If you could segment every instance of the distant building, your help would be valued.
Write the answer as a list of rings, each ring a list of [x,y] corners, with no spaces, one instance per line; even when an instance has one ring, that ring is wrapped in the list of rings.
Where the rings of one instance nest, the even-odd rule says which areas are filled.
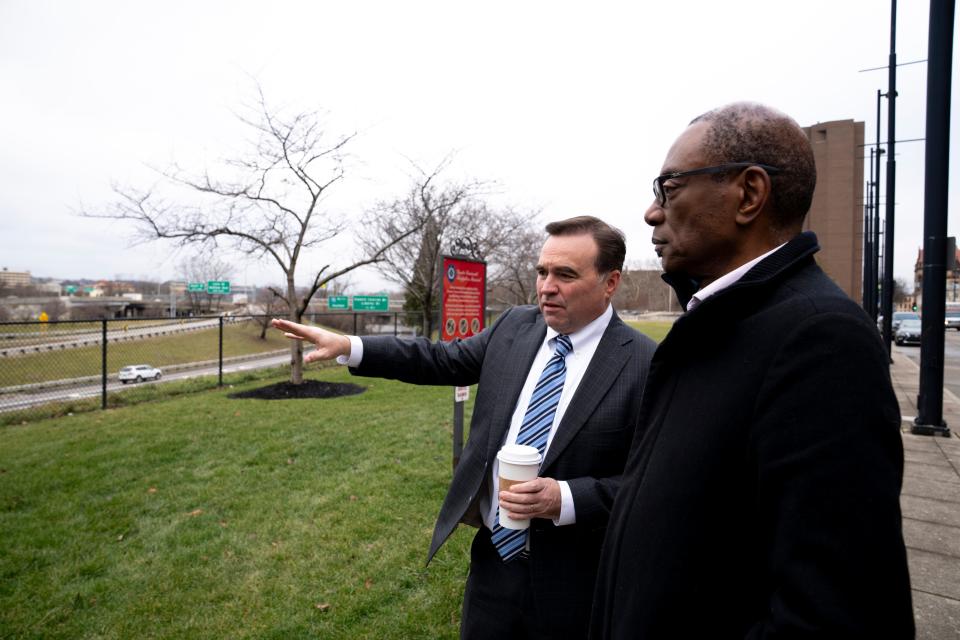
[[[811,208],[805,220],[804,229],[816,232],[821,249],[816,255],[817,263],[852,299],[858,302],[862,300],[864,162],[863,157],[864,123],[851,120],[840,120],[814,124],[804,129],[812,145],[817,168],[817,183]]]
[[[957,267],[960,262],[960,249],[957,248],[953,268],[947,268],[945,273],[946,277],[945,288],[946,302],[960,302],[960,271]],[[915,263],[914,282],[914,300],[920,309],[922,308],[923,274],[923,248],[919,248],[917,258]]]
[[[21,272],[10,271],[4,266],[0,272],[0,286],[12,288],[15,287],[26,287],[32,285],[32,278],[29,271]]]

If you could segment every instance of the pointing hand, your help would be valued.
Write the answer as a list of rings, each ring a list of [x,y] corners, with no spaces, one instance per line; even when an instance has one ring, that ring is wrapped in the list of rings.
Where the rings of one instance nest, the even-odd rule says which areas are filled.
[[[304,362],[307,363],[316,361],[333,359],[340,355],[349,356],[351,351],[350,339],[346,336],[334,333],[318,327],[309,326],[282,319],[272,319],[271,324],[274,328],[284,332],[285,337],[296,340],[308,341],[316,346],[315,350],[304,355]]]

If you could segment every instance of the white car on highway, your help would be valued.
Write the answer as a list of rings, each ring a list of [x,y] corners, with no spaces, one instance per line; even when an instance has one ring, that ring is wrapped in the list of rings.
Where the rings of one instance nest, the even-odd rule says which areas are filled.
[[[145,380],[159,380],[162,375],[161,370],[150,365],[146,364],[126,366],[120,369],[118,376],[119,381],[124,384],[131,382],[141,382]]]

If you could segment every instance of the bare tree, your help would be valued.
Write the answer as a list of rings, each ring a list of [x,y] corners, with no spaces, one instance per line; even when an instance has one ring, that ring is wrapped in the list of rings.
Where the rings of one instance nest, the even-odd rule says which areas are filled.
[[[480,198],[487,184],[477,181],[460,182],[444,181],[441,174],[450,164],[450,155],[429,173],[414,165],[417,172],[406,196],[392,201],[378,203],[365,217],[362,241],[369,252],[407,229],[418,230],[385,250],[379,268],[385,278],[402,286],[406,296],[405,308],[420,315],[423,334],[430,337],[433,330],[433,315],[439,307],[441,255],[452,252],[456,240],[469,240],[476,258],[486,259],[511,236],[529,224],[530,218],[510,210],[494,211]]]
[[[491,302],[505,306],[536,303],[536,267],[540,250],[547,233],[531,224],[508,235],[494,248],[490,257],[491,267],[488,280]]]
[[[230,280],[234,271],[233,266],[229,263],[208,252],[200,252],[181,261],[178,267],[178,273],[188,283],[205,283],[209,281]],[[188,290],[186,294],[191,312],[197,315],[201,315],[219,311],[222,300],[222,295],[210,294],[205,291],[193,292]]]
[[[47,314],[49,321],[58,321],[65,315],[67,308],[65,304],[59,296],[48,299],[48,301],[43,304],[43,311]]]
[[[356,134],[330,137],[322,130],[321,115],[314,111],[289,114],[269,107],[259,86],[257,102],[238,118],[253,134],[246,152],[225,160],[215,173],[192,174],[175,165],[169,170],[160,172],[165,186],[180,186],[200,202],[187,206],[167,200],[157,188],[144,189],[115,185],[116,200],[103,212],[81,211],[81,215],[132,221],[144,240],[167,239],[180,246],[203,245],[208,249],[222,242],[254,259],[268,257],[274,260],[284,273],[284,289],[273,290],[286,304],[288,318],[299,323],[313,296],[325,283],[359,267],[383,260],[384,253],[416,229],[397,226],[376,245],[366,244],[367,254],[338,269],[330,262],[318,270],[301,294],[295,286],[296,271],[304,252],[339,236],[346,229],[343,220],[322,208],[321,201],[329,189],[344,178],[345,147]],[[302,383],[302,342],[291,341],[291,383]]]
[[[259,339],[266,340],[266,332],[269,328],[271,318],[281,313],[286,304],[282,297],[277,294],[282,288],[274,286],[256,290],[252,305],[248,305],[256,315],[256,321],[260,328]]]

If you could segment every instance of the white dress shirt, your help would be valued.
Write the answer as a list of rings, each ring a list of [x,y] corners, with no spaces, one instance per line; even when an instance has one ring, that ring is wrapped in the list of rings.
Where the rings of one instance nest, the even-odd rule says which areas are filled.
[[[548,451],[556,431],[570,402],[576,391],[604,333],[613,315],[612,307],[608,305],[603,313],[583,328],[568,335],[573,349],[565,358],[566,374],[563,388],[547,442],[545,456]],[[558,332],[548,326],[544,339],[531,365],[524,385],[518,398],[506,437],[501,445],[515,442],[533,391],[546,364],[554,354],[555,342]],[[499,488],[498,461],[494,458],[491,465],[489,492],[480,496],[480,512],[487,527],[492,529],[496,520]],[[561,495],[561,514],[553,523],[558,526],[573,524],[576,520],[573,498],[567,482],[560,480],[559,484]],[[361,338],[354,336],[348,336],[351,342],[351,352],[349,356],[338,356],[337,362],[356,368],[362,360],[363,348]]]

